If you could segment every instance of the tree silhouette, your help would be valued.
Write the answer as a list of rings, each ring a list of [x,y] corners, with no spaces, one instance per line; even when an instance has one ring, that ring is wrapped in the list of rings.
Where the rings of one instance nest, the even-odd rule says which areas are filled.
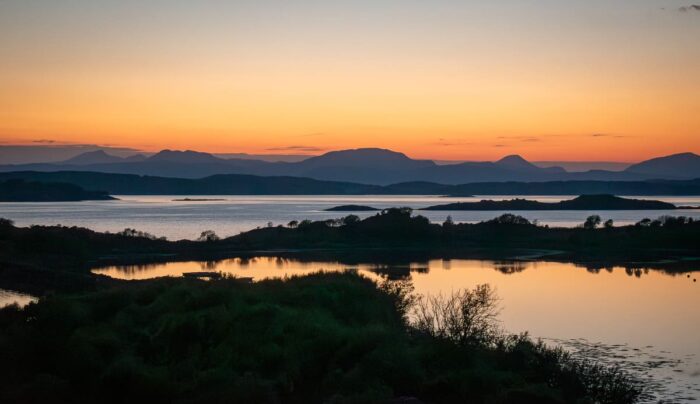
[[[598,215],[592,215],[588,217],[587,217],[583,225],[584,229],[594,229],[598,226],[599,226],[602,220],[600,216]]]
[[[197,240],[203,242],[211,242],[220,240],[220,237],[212,230],[207,230],[202,232]]]

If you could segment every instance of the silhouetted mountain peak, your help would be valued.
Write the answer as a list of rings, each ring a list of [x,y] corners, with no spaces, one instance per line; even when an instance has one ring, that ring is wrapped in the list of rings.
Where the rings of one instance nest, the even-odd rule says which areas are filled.
[[[423,160],[414,160],[402,153],[386,149],[376,148],[361,148],[345,150],[332,151],[316,157],[313,157],[303,161],[304,164],[310,166],[353,166],[357,165],[365,167],[392,167],[401,168],[408,165],[413,166],[421,166],[434,165],[433,161]]]
[[[495,163],[497,164],[513,168],[538,168],[519,155],[509,155],[502,158]]]
[[[193,163],[205,163],[220,162],[225,161],[207,153],[188,150],[182,151],[165,149],[148,158],[148,161],[164,162]]]
[[[685,152],[651,159],[633,165],[626,169],[627,172],[640,173],[652,175],[657,175],[660,177],[683,178],[700,178],[700,156],[691,152]]]
[[[117,162],[122,161],[122,158],[108,154],[103,150],[94,150],[96,151],[86,152],[78,155],[62,162],[61,164],[79,165],[96,164],[100,164]]]

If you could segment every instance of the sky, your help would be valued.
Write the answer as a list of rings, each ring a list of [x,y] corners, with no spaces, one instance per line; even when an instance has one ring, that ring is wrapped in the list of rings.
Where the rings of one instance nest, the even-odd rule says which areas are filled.
[[[700,152],[700,8],[690,1],[660,0],[503,0],[495,1],[439,0],[283,0],[194,1],[0,0],[0,144],[95,144],[154,151],[166,148],[199,150],[218,153],[317,154],[329,150],[365,147],[381,147],[401,151],[412,157],[451,160],[489,160],[516,153],[533,160],[632,161],[685,151]]]

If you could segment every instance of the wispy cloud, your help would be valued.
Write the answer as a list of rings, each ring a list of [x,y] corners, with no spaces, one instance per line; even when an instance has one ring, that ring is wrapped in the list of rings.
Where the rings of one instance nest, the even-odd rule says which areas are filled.
[[[497,139],[509,140],[513,141],[526,142],[540,142],[542,139],[538,137],[534,136],[498,136]]]
[[[58,142],[56,140],[48,139],[40,139],[32,141],[32,143],[41,144],[54,144]]]
[[[613,134],[601,133],[595,133],[590,135],[590,137],[601,138],[633,138],[638,136],[630,135]]]
[[[267,148],[266,150],[271,151],[284,151],[305,152],[313,152],[324,151],[325,149],[314,146],[298,145],[293,145],[289,146],[284,146]]]
[[[431,144],[435,145],[448,147],[449,146],[474,145],[474,142],[461,140],[459,139],[455,139],[439,138],[438,140],[430,143]]]
[[[699,11],[700,13],[700,5],[690,5],[688,6],[684,6],[679,8],[678,11],[684,13],[692,11]]]

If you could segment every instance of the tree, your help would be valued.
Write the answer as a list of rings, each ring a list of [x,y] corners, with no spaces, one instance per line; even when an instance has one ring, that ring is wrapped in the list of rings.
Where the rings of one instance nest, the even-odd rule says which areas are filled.
[[[143,238],[147,238],[153,240],[157,239],[156,238],[155,236],[149,233],[130,228],[125,228],[124,230],[116,234],[127,237]]]
[[[587,217],[583,225],[584,229],[594,229],[598,226],[599,226],[602,220],[600,216],[598,215],[592,215],[588,217]]]
[[[604,227],[608,229],[612,228],[614,227],[614,223],[613,219],[609,219],[604,222]]]
[[[328,219],[323,222],[329,227],[338,227],[342,225],[343,223],[343,219]]]
[[[529,220],[521,216],[508,213],[487,221],[481,223],[487,224],[510,225],[531,225]]]
[[[289,228],[296,228],[299,224],[300,223],[296,220],[293,220],[289,222],[288,225]]]
[[[403,207],[395,208],[397,207],[394,207],[390,208],[383,209],[380,214],[383,215],[406,216],[410,217],[412,213],[413,209],[409,207]]]
[[[652,221],[648,218],[644,218],[635,224],[637,226],[645,227],[649,227],[650,226]]]
[[[220,240],[220,237],[212,230],[207,230],[202,232],[197,240],[197,241],[206,242],[212,242]]]
[[[454,225],[454,222],[451,216],[452,215],[448,215],[446,219],[443,224],[444,227],[449,227]]]
[[[344,225],[347,226],[355,224],[359,222],[360,222],[360,218],[356,215],[351,215],[353,214],[345,216],[342,220]]]

